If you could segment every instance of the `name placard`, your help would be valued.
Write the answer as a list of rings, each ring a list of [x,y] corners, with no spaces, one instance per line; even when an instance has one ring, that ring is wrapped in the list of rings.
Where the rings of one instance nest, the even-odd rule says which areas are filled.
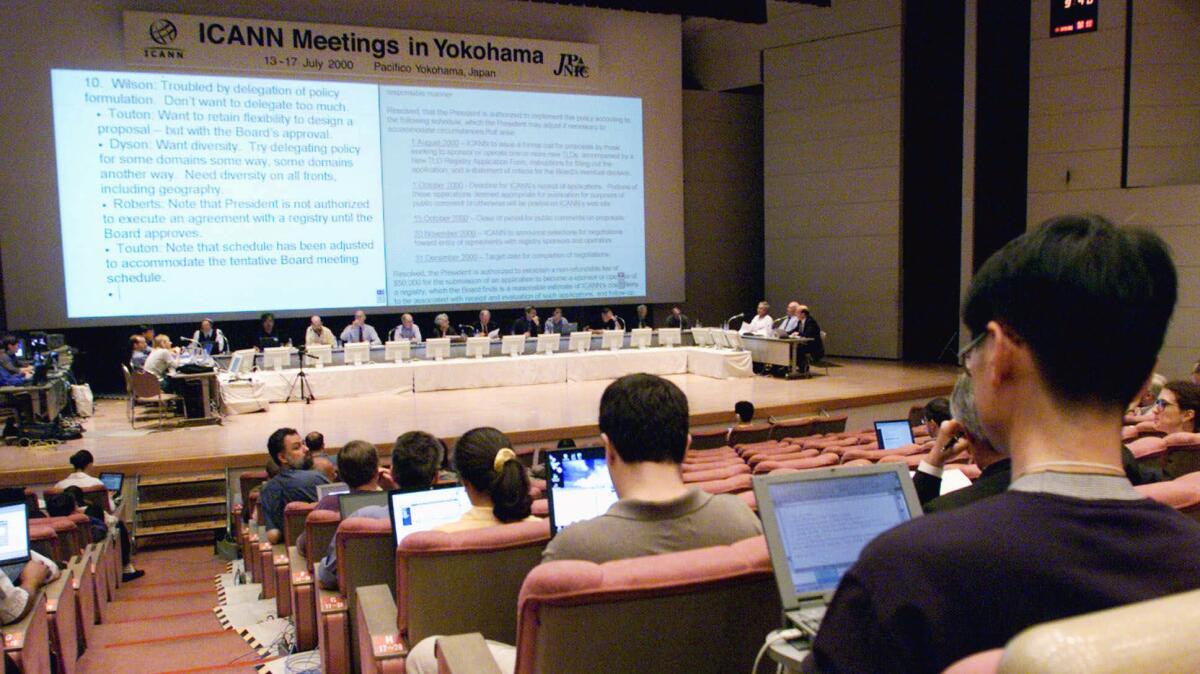
[[[594,44],[504,37],[252,19],[228,18],[152,12],[124,11],[125,59],[130,65],[247,72],[280,72],[407,80],[448,84],[489,83],[541,87],[593,87],[599,68],[599,47]]]

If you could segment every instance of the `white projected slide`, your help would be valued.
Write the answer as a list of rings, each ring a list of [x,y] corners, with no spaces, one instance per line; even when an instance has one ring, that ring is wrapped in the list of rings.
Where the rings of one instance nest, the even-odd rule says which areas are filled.
[[[645,239],[641,102],[634,98],[187,75],[55,70],[51,73],[67,307],[70,318],[317,308],[404,307],[490,302],[645,296]]]

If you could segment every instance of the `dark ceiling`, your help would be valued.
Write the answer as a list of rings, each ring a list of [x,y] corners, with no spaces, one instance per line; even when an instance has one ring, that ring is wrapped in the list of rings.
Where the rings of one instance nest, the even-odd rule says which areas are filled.
[[[531,0],[529,1],[607,9],[615,9],[679,15],[686,17],[702,17],[735,21],[747,23],[767,23],[767,0]],[[831,0],[782,0],[826,7],[830,6]]]

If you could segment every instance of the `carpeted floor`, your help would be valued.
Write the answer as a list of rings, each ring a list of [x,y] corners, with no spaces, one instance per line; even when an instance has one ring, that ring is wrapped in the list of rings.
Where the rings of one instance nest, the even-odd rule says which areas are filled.
[[[121,672],[125,674],[178,674],[197,672],[255,673],[266,660],[237,632],[222,626],[214,610],[218,603],[218,587],[213,578],[226,570],[226,563],[214,556],[210,546],[153,550],[141,553],[136,558],[137,566],[147,572],[143,578],[121,586],[107,612],[105,625],[97,625],[76,670],[82,674]]]

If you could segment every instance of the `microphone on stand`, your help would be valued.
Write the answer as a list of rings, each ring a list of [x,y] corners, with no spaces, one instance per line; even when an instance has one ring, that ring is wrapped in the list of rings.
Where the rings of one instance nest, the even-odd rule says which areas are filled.
[[[725,329],[731,329],[729,326],[732,321],[739,318],[744,318],[744,311],[734,315],[728,318],[725,322]]]

